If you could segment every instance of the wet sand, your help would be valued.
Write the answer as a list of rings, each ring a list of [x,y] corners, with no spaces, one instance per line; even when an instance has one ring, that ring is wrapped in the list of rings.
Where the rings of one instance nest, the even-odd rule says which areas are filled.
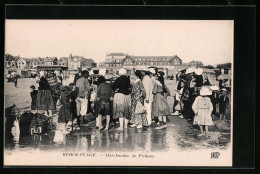
[[[124,152],[137,151],[150,152],[163,151],[201,149],[209,148],[216,149],[214,148],[225,149],[230,143],[230,130],[219,129],[216,125],[230,125],[229,121],[226,122],[218,120],[218,118],[214,121],[215,125],[209,128],[210,134],[210,138],[202,137],[198,137],[199,131],[199,127],[192,124],[189,120],[179,118],[178,116],[168,116],[168,129],[159,130],[153,129],[158,125],[154,124],[150,127],[144,127],[140,129],[130,127],[126,130],[122,131],[118,131],[114,128],[119,127],[118,123],[110,128],[108,131],[95,129],[95,121],[88,122],[82,127],[72,132],[63,132],[61,129],[61,125],[57,123],[58,113],[59,107],[53,116],[54,129],[44,134],[36,134],[24,137],[15,137],[14,139],[5,142],[5,147],[12,150],[33,152],[34,150],[49,151],[83,151],[81,150],[92,152],[107,152],[120,151]],[[30,92],[29,87],[32,85],[39,86],[34,79],[18,79],[18,88],[15,88],[13,83],[5,83],[5,107],[15,104],[18,106],[20,113],[30,110]],[[168,97],[168,101],[170,108],[172,108],[173,102],[173,96],[177,85],[174,80],[166,82],[171,91],[171,97]]]

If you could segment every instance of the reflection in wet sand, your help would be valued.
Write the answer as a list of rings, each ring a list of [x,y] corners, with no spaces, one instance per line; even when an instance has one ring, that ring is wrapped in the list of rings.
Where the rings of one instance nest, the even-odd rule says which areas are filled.
[[[90,123],[87,125],[73,132],[62,132],[61,130],[57,129],[44,134],[36,134],[19,137],[19,142],[17,137],[10,141],[6,141],[5,147],[9,149],[28,151],[38,149],[44,151],[51,151],[55,150],[64,151],[78,151],[101,152],[123,151],[128,152],[138,151],[147,152],[166,151],[179,149],[189,147],[198,148],[207,146],[208,147],[216,147],[222,142],[219,140],[225,139],[225,145],[227,145],[230,139],[230,135],[228,132],[224,137],[224,133],[212,133],[213,138],[204,140],[196,136],[198,130],[187,126],[188,123],[178,118],[172,118],[179,122],[180,125],[174,126],[168,126],[168,128],[163,130],[156,130],[153,126],[148,128],[144,127],[141,129],[133,128],[129,128],[123,131],[117,131],[114,126],[109,131],[95,129],[95,124]]]

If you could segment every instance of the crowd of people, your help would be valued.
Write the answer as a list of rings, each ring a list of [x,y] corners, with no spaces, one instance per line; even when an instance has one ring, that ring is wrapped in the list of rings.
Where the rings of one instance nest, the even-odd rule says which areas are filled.
[[[155,68],[136,69],[134,79],[131,80],[125,69],[121,68],[118,72],[119,76],[115,81],[107,80],[104,72],[100,70],[98,79],[94,82],[89,79],[89,71],[83,70],[76,74],[73,82],[67,86],[60,85],[61,93],[56,99],[49,80],[46,79],[46,73],[40,72],[39,88],[37,92],[35,86],[31,86],[32,110],[44,110],[47,117],[52,117],[52,111],[56,109],[56,105],[61,105],[58,120],[58,122],[64,124],[64,131],[68,131],[70,128],[67,124],[77,118],[77,123],[76,127],[82,126],[84,117],[91,111],[96,118],[96,129],[103,130],[107,130],[118,121],[120,126],[116,129],[122,131],[128,128],[128,126],[139,129],[143,127],[150,127],[154,124],[155,129],[167,129],[167,116],[174,115],[193,121],[193,124],[198,124],[202,133],[198,136],[208,136],[208,126],[213,125],[213,121],[216,115],[220,113],[220,119],[225,119],[226,111],[226,107],[229,101],[226,89],[211,85],[208,81],[203,78],[203,69],[199,68],[189,68],[181,70],[176,79],[178,84],[174,98],[173,112],[172,114],[166,98],[171,95],[169,89],[165,83],[165,73]],[[102,122],[104,116],[106,120],[105,126]],[[205,134],[204,131],[203,126],[205,126]]]

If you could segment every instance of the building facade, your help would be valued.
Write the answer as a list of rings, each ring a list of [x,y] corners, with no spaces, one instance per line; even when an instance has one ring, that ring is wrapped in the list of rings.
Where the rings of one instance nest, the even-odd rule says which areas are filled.
[[[93,68],[97,67],[97,63],[95,62],[91,59],[86,59],[82,61],[82,68],[90,69]]]
[[[105,62],[100,62],[99,64],[98,62],[98,67],[101,68],[106,68],[106,66]]]
[[[58,65],[59,65],[63,66],[68,67],[68,57],[60,57],[59,62],[58,60]]]
[[[98,67],[107,68],[109,73],[115,73],[118,69],[123,68],[127,69],[127,73],[129,74],[133,74],[135,69],[138,68],[149,67],[153,67],[153,66],[166,72],[167,75],[174,75],[176,74],[178,70],[189,67],[202,67],[203,63],[199,61],[192,61],[188,63],[183,63],[181,59],[177,55],[169,56],[138,56],[130,55],[122,53],[111,53],[106,55],[106,61]]]
[[[58,65],[58,61],[57,57],[46,57],[44,60],[44,65]]]
[[[19,54],[18,56],[13,56],[9,54],[5,54],[4,57],[5,63],[5,67],[8,68],[16,69],[17,67],[17,62],[20,58]]]
[[[20,58],[17,62],[17,68],[20,69],[30,69],[30,59],[28,58]]]
[[[196,61],[194,60],[190,62],[189,61],[188,65],[194,67],[202,67],[203,65],[204,64],[200,61]]]
[[[111,54],[107,54],[105,60],[106,67],[116,68],[121,67],[122,61],[122,60],[126,58],[127,55],[123,53],[109,53]]]
[[[72,55],[71,53],[68,59],[68,70],[71,71],[76,71],[80,68],[82,67],[82,62],[84,59],[84,57],[80,56],[72,56]]]

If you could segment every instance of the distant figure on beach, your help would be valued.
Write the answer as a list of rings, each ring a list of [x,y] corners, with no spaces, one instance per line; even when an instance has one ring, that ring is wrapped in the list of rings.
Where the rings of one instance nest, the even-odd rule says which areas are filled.
[[[17,89],[18,78],[17,74],[16,76],[15,74],[13,78],[14,80],[14,84]]]

